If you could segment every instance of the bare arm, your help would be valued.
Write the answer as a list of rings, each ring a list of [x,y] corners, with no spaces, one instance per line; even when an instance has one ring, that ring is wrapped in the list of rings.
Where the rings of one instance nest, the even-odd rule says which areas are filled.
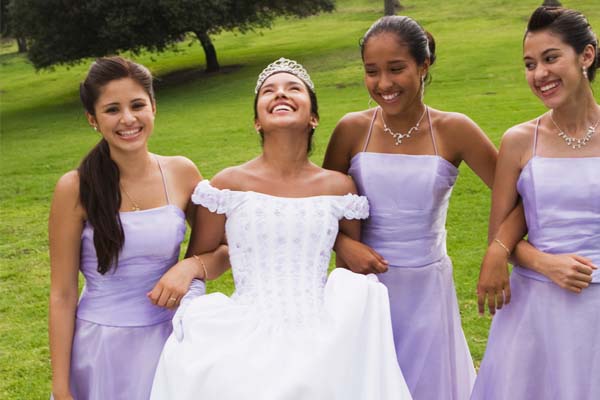
[[[445,141],[444,145],[451,149],[457,149],[452,153],[458,153],[456,165],[462,160],[470,167],[490,189],[493,185],[498,153],[494,145],[479,126],[473,121],[466,116],[461,114],[451,114],[446,118],[449,118],[448,126],[444,128],[444,132],[448,132],[448,138],[451,142]]]
[[[79,201],[79,179],[76,172],[72,171],[61,178],[57,183],[51,207],[49,222],[49,236],[51,275],[51,280],[49,306],[49,334],[52,375],[52,390],[55,400],[72,399],[69,387],[71,354],[75,323],[75,317],[78,298],[78,274],[80,258],[81,235],[84,221],[84,213]]]
[[[347,115],[339,121],[333,132],[329,142],[323,163],[323,168],[337,171],[347,175],[350,165],[350,161],[356,147],[361,145],[368,125],[360,122],[360,114],[356,113]],[[387,261],[371,248],[360,242],[360,221],[355,221],[359,228],[357,237],[352,231],[353,227],[347,228],[341,225],[334,247],[336,254],[336,266],[348,268],[357,273],[381,273],[387,270]],[[348,229],[355,236],[351,236],[344,232]]]
[[[350,162],[354,148],[359,137],[356,131],[355,133],[354,119],[351,115],[347,115],[338,122],[331,136],[326,152],[323,163],[323,168],[340,172],[347,175],[350,166]]]
[[[225,215],[213,213],[204,207],[197,206],[189,244],[186,253],[186,257],[170,268],[148,295],[150,299],[154,304],[171,308],[178,306],[183,297],[188,290],[193,279],[209,280],[217,278],[229,268],[228,250],[224,240],[224,233]],[[177,300],[169,302],[170,297]]]
[[[497,174],[493,192],[492,205],[492,210],[490,218],[490,240],[498,239],[508,248],[509,252],[500,250],[498,242],[492,241],[482,265],[482,274],[479,279],[484,276],[484,268],[489,271],[503,269],[508,260],[508,253],[511,252],[514,260],[521,266],[531,269],[546,276],[562,288],[578,293],[589,286],[591,275],[596,266],[588,259],[575,254],[567,254],[555,255],[545,253],[537,249],[525,240],[521,240],[524,231],[518,227],[518,222],[513,223],[514,229],[505,229],[505,224],[510,225],[511,214],[505,222],[507,211],[517,197],[516,190],[516,184],[522,167],[531,155],[521,149],[531,149],[531,134],[535,128],[532,122],[515,127],[511,137],[506,142],[506,149],[501,148]],[[522,215],[521,207],[517,207],[516,212]],[[505,221],[501,227],[499,221]],[[523,133],[529,131],[529,136]],[[524,225],[524,215],[521,220]],[[510,185],[511,189],[506,188]]]
[[[523,156],[523,149],[526,148],[527,136],[522,130],[513,128],[513,132],[509,131],[505,134],[501,143],[492,193],[492,203],[488,231],[488,238],[489,246],[482,262],[477,288],[478,304],[479,312],[483,315],[486,302],[491,315],[495,314],[496,309],[499,309],[510,302],[510,292],[508,266],[506,262],[513,247],[524,235],[524,221],[522,206],[517,206],[519,198],[516,188],[517,181],[521,170],[521,160]],[[499,229],[502,221],[506,221],[503,225],[499,236]]]

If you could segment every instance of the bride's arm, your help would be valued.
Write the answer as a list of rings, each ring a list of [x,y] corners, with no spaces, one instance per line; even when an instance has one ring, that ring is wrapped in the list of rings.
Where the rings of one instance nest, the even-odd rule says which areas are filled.
[[[360,242],[360,237],[361,219],[344,219],[340,219],[339,228],[339,232],[334,245],[334,250],[336,253],[336,266],[339,267],[347,268],[354,272],[364,274],[386,272],[388,263],[384,258],[368,246]],[[343,188],[340,193],[346,193],[357,194],[356,187],[352,179],[348,176],[344,176]]]

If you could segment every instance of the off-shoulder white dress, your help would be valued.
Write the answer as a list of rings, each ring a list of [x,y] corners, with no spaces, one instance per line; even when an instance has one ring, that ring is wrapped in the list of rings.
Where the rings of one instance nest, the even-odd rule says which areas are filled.
[[[155,377],[151,399],[278,400],[403,400],[411,398],[397,361],[393,342],[387,289],[373,275],[363,276],[338,267],[327,276],[331,251],[338,232],[339,220],[368,217],[367,198],[355,195],[284,198],[259,193],[216,189],[203,180],[192,195],[193,202],[214,212],[226,215],[226,230],[236,292],[230,297],[217,293],[201,296],[183,303],[174,320],[174,331],[164,347]]]

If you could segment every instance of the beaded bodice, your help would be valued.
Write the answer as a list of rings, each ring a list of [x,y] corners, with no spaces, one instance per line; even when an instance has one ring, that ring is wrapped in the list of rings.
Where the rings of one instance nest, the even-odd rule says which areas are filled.
[[[227,215],[226,230],[229,247],[229,253],[235,285],[235,292],[232,297],[238,303],[248,305],[268,319],[286,324],[299,325],[310,324],[320,314],[331,251],[338,232],[339,219],[367,218],[368,204],[366,198],[350,194],[343,196],[318,196],[298,198],[283,198],[260,193],[216,189],[203,180],[197,187],[192,197],[193,202],[203,206],[214,212]]]

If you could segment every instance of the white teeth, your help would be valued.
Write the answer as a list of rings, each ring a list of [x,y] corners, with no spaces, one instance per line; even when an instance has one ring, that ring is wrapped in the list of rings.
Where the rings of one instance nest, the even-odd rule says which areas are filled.
[[[140,132],[141,128],[138,128],[138,129],[126,131],[118,131],[119,135],[126,137],[135,135]]]
[[[273,112],[282,111],[292,111],[292,108],[290,106],[282,104],[277,106],[273,109]]]
[[[558,86],[558,82],[552,82],[540,87],[540,90],[543,92],[554,88]]]
[[[387,101],[390,101],[397,97],[398,95],[398,93],[395,93],[391,94],[384,94],[380,95]]]

